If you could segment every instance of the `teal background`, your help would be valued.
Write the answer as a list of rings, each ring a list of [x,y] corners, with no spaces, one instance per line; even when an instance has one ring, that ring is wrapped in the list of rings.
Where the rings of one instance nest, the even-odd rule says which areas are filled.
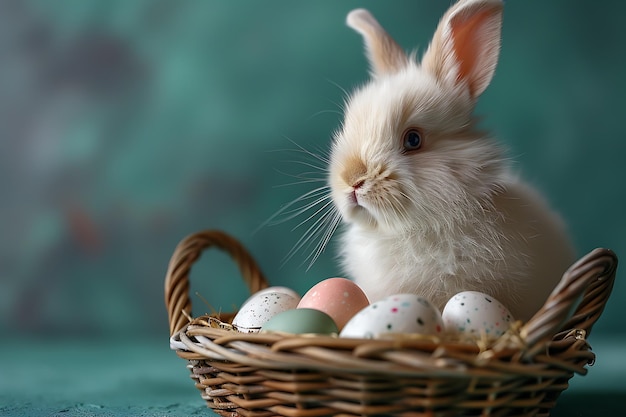
[[[36,1],[0,0],[0,335],[0,341],[12,340],[5,351],[54,343],[61,344],[47,363],[63,371],[63,340],[101,340],[105,346],[121,346],[136,341],[159,358],[168,345],[167,320],[163,304],[163,279],[173,247],[187,234],[207,228],[220,228],[239,238],[257,258],[272,284],[286,285],[302,292],[319,280],[339,274],[331,246],[308,271],[305,251],[282,263],[304,230],[296,219],[254,231],[282,206],[312,188],[314,184],[289,185],[297,174],[307,170],[297,144],[321,155],[327,151],[333,131],[339,126],[344,92],[368,80],[361,38],[344,25],[345,14],[354,7],[368,7],[403,47],[424,49],[449,1],[250,1],[80,0]],[[625,3],[618,1],[508,0],[505,7],[502,50],[496,76],[479,103],[478,113],[484,116],[483,125],[509,147],[521,173],[544,192],[567,221],[580,255],[601,246],[626,254],[624,204],[626,139],[624,134],[626,53]],[[216,309],[233,310],[248,295],[232,263],[223,254],[209,252],[192,271],[193,288]],[[619,270],[614,291],[590,341],[613,352],[626,338],[622,317],[626,290]],[[577,378],[580,392],[602,386],[621,368],[603,363],[603,351],[594,347],[599,359],[587,378]],[[26,366],[0,369],[0,383],[5,374],[24,381],[11,389],[15,413],[28,395],[26,376],[34,370]],[[172,380],[188,385],[194,399],[198,397],[173,352],[163,355],[182,369]],[[194,314],[210,311],[210,307],[194,295]],[[117,350],[101,350],[105,360],[115,361]],[[172,392],[164,381],[163,393]]]

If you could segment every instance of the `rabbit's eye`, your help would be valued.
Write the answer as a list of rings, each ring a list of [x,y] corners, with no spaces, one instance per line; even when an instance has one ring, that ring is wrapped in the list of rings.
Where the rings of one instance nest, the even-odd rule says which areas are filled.
[[[411,128],[404,133],[403,138],[403,147],[405,152],[414,151],[420,148],[422,144],[422,135],[417,129]]]

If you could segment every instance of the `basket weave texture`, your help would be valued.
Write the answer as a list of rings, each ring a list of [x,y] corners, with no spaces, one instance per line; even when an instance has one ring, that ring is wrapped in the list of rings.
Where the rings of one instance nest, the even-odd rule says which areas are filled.
[[[603,310],[613,287],[617,265],[617,256],[609,249],[595,249],[571,266],[544,305],[526,324],[519,323],[495,342],[477,343],[451,339],[402,335],[387,339],[367,340],[314,335],[250,334],[237,332],[228,324],[235,313],[192,318],[189,291],[189,272],[204,250],[215,248],[227,252],[240,268],[241,274],[252,294],[268,286],[256,262],[239,242],[223,232],[208,230],[191,235],[180,242],[171,258],[165,281],[165,300],[169,316],[171,348],[185,361],[197,388],[211,409],[220,415],[253,417],[280,416],[306,417],[317,416],[547,416],[574,373],[585,375],[595,358],[586,339]]]

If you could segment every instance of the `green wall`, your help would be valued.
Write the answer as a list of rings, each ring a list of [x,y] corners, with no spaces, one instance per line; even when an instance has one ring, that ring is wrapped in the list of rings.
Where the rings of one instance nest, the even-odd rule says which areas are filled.
[[[311,183],[285,187],[304,169],[294,143],[323,154],[338,123],[344,92],[368,79],[361,38],[344,25],[345,14],[354,7],[369,7],[405,49],[424,48],[449,1],[265,1],[44,1],[0,2],[0,330],[32,334],[167,335],[162,283],[170,253],[184,235],[207,228],[220,228],[239,238],[257,258],[273,284],[287,285],[302,292],[321,279],[339,274],[331,247],[308,271],[302,252],[281,267],[281,261],[304,231],[295,220],[253,231],[283,205],[312,187]],[[523,175],[545,192],[567,220],[581,255],[596,247],[609,247],[626,256],[624,204],[626,200],[625,171],[626,32],[623,25],[626,3],[618,1],[510,0],[505,5],[502,54],[497,74],[478,106],[484,122],[510,149]],[[193,270],[194,289],[218,309],[230,310],[247,296],[233,264],[222,254],[210,253]],[[626,297],[621,270],[606,311],[594,330],[603,335],[626,334],[620,316]],[[210,310],[196,299],[196,315]]]

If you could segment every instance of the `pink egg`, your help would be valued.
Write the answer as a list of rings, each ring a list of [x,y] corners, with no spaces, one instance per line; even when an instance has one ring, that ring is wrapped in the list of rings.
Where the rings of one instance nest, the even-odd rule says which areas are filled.
[[[322,311],[330,316],[341,330],[348,321],[358,312],[369,305],[369,301],[363,290],[353,282],[344,278],[329,278],[318,283],[305,293],[298,305],[297,308],[310,308]]]

